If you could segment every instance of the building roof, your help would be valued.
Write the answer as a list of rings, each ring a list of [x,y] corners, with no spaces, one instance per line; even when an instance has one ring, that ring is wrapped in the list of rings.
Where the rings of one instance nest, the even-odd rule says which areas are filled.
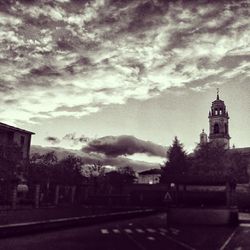
[[[0,122],[0,129],[3,129],[13,131],[17,131],[28,134],[36,134],[34,133],[30,131],[29,131],[19,128],[13,126]]]
[[[234,148],[230,149],[230,152],[236,152],[244,154],[250,154],[250,147],[247,147],[243,148]]]
[[[151,169],[149,170],[148,170],[138,173],[140,175],[146,175],[161,174],[162,172],[162,170],[160,169]]]

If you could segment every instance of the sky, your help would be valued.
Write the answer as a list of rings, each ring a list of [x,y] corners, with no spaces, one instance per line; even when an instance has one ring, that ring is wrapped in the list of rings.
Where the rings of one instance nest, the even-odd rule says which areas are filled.
[[[237,147],[250,147],[250,129],[250,90],[249,79],[250,73],[249,19],[250,1],[213,1],[113,0],[95,0],[91,1],[79,0],[0,0],[0,121],[35,132],[32,139],[33,149],[45,151],[55,146],[60,153],[65,149],[78,151],[86,160],[91,162],[97,159],[107,165],[126,165],[156,167],[165,160],[166,150],[176,135],[189,153],[199,141],[199,135],[203,128],[208,133],[208,113],[212,103],[216,98],[216,89],[220,88],[220,98],[225,101],[230,116],[229,129],[231,144]]]

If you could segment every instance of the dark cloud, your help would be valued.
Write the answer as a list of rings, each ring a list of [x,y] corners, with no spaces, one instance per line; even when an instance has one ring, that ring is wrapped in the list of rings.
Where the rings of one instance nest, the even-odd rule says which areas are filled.
[[[54,151],[58,158],[60,160],[68,156],[69,155],[74,155],[81,158],[83,160],[84,164],[90,164],[99,163],[103,165],[104,166],[108,165],[113,166],[118,168],[121,167],[130,166],[136,171],[141,171],[150,169],[155,168],[160,168],[160,164],[149,163],[142,161],[136,161],[121,157],[108,157],[102,154],[92,153],[86,153],[79,150],[67,150],[63,148],[55,147],[43,147],[35,145],[31,146],[31,156],[36,153],[43,154],[45,154],[49,152]]]
[[[57,110],[54,111],[59,111],[74,112],[81,112],[82,110],[85,106],[83,105],[78,105],[71,107],[63,105],[64,106],[61,106],[55,109]]]
[[[90,138],[83,135],[79,136],[80,137],[76,136],[76,134],[74,133],[68,133],[70,134],[66,134],[63,138],[62,140],[65,140],[70,141],[75,145],[77,145],[79,143],[86,143],[90,141]]]
[[[60,143],[60,139],[56,137],[50,136],[49,136],[45,138],[46,141],[51,143],[52,144],[59,144]]]
[[[7,105],[12,104],[17,104],[19,101],[15,99],[8,99],[4,101]]]
[[[42,66],[38,68],[34,68],[30,70],[30,74],[32,75],[39,76],[58,76],[61,74],[57,72],[54,68],[47,65],[43,65],[45,66]]]
[[[13,90],[15,89],[13,87],[8,85],[8,82],[4,81],[3,80],[2,82],[0,78],[0,92],[4,93],[8,93]]]
[[[160,145],[155,144],[149,141],[145,141],[135,138],[137,137],[131,136],[123,135],[118,137],[110,136],[102,137],[102,138],[94,140],[88,143],[88,145],[82,149],[85,152],[92,152],[103,153],[108,156],[111,156],[116,157],[122,155],[132,155],[136,153],[145,153],[152,156],[156,156],[165,157],[166,153],[166,148]]]

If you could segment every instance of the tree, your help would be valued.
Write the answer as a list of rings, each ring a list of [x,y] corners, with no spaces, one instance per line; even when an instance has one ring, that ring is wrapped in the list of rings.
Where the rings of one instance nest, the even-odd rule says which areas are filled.
[[[30,181],[35,182],[46,183],[48,188],[51,182],[56,180],[53,180],[53,172],[58,161],[57,156],[56,157],[54,150],[43,155],[41,155],[37,153],[32,156],[30,160],[30,164],[28,173],[28,177]]]
[[[226,149],[224,144],[219,143],[210,142],[197,147],[191,159],[192,166],[189,174],[193,176],[198,176],[202,182],[219,182],[221,183],[226,182],[231,179],[235,179],[236,182],[245,182],[248,180],[247,169],[247,163],[243,156],[239,152]]]
[[[193,174],[197,173],[202,175],[210,173],[216,173],[214,172],[220,173],[224,172],[227,164],[226,163],[226,156],[228,151],[223,144],[211,142],[208,143],[199,145],[194,152],[192,159],[192,166]]]
[[[81,184],[84,177],[82,173],[82,169],[83,163],[82,159],[73,155],[69,155],[63,159],[59,161],[54,172],[54,179],[58,179],[57,180],[58,183],[67,184]]]
[[[183,148],[183,144],[179,141],[177,137],[175,137],[172,144],[169,148],[167,152],[167,160],[164,167],[162,168],[163,172],[162,170],[161,182],[168,182],[168,180],[172,178],[174,179],[178,178],[186,173],[188,168],[188,158],[186,153],[184,149]]]
[[[120,167],[115,171],[108,172],[106,175],[107,182],[114,188],[119,190],[120,194],[122,192],[124,185],[126,185],[134,183],[135,177],[136,179],[135,172],[132,167],[128,166],[124,166],[126,167]]]

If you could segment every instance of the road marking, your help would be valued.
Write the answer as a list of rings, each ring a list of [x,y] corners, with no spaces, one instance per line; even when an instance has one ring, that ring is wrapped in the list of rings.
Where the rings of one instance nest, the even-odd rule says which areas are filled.
[[[237,228],[236,228],[224,243],[220,248],[219,250],[224,250],[231,240],[237,231]]]
[[[134,243],[140,250],[146,250],[146,249],[141,243],[134,239],[131,235],[127,234],[125,234],[128,238],[128,239]]]
[[[170,228],[171,233],[175,235],[178,235],[179,234],[179,230],[178,229]]]
[[[129,234],[132,234],[133,233],[131,229],[124,229],[125,232]]]
[[[113,231],[115,234],[119,234],[121,232],[117,229],[113,229]]]
[[[156,239],[153,237],[147,237],[148,240],[154,241]]]
[[[166,236],[166,238],[181,246],[186,249],[191,250],[196,250],[196,249],[188,245],[187,244],[173,238],[169,236]]]
[[[109,234],[109,231],[106,229],[101,229],[101,233],[104,234]]]
[[[146,230],[151,233],[155,233],[157,231],[151,228],[147,228]]]
[[[250,227],[250,223],[242,223],[238,226],[245,227]]]
[[[136,228],[136,231],[139,233],[145,233],[142,229]]]
[[[167,233],[169,231],[167,229],[163,228],[159,228],[160,231]]]
[[[127,224],[130,226],[131,226],[134,224],[132,223]]]
[[[167,234],[164,232],[160,232],[161,235],[164,236]]]

